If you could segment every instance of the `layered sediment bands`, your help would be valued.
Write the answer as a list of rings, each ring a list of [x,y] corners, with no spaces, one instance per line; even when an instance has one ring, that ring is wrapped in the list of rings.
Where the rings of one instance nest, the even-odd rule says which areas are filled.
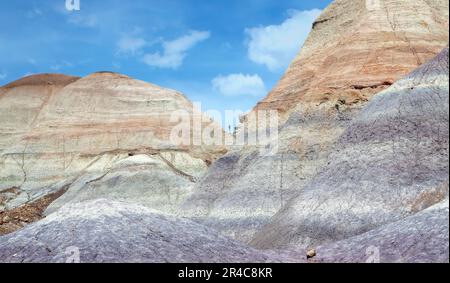
[[[182,205],[181,214],[190,215],[198,221],[207,223],[230,236],[246,242],[251,240],[254,234],[277,212],[327,165],[329,153],[340,146],[337,141],[350,125],[353,120],[374,95],[391,86],[394,82],[437,55],[448,43],[448,1],[402,1],[396,0],[372,1],[376,6],[365,6],[369,1],[338,0],[333,2],[318,19],[308,39],[299,54],[275,88],[254,110],[279,110],[280,123],[277,152],[271,156],[261,155],[257,147],[249,146],[235,150],[219,160],[211,168],[204,179],[196,186],[194,194]]]
[[[332,113],[331,118],[324,115],[312,115],[301,112],[289,119],[279,131],[278,152],[272,155],[261,154],[260,149],[253,147],[246,147],[238,151],[232,152],[215,162],[209,169],[205,177],[196,184],[193,194],[181,206],[180,215],[189,216],[201,223],[206,223],[227,235],[245,242],[250,240],[257,231],[284,205],[316,174],[321,166],[326,164],[327,154],[337,136],[341,134],[353,110],[349,110],[346,114]]]
[[[254,238],[252,244],[259,248],[313,247],[352,237],[403,219],[444,200],[448,197],[449,151],[449,106],[448,47],[441,54],[383,92],[377,95],[352,123],[340,138],[328,160],[327,165],[321,171],[294,199],[290,200]]]
[[[69,84],[74,82],[80,78],[62,75],[43,74],[23,78],[0,88],[0,154],[13,144],[20,140],[23,135],[32,129],[35,124],[42,109],[54,94]]]
[[[162,215],[156,211],[134,204],[99,199],[91,201],[69,205],[41,221],[12,234],[0,237],[0,262],[17,263],[43,262],[62,263],[66,262],[103,263],[127,262],[136,263],[210,263],[215,262],[224,263],[287,262],[300,261],[301,257],[292,253],[286,253],[282,255],[261,252],[220,235],[214,230],[185,219]]]
[[[0,203],[0,210],[9,210],[35,200],[43,195],[57,191],[59,187],[69,185],[86,174],[103,175],[114,169],[117,163],[132,156],[143,155],[160,155],[159,160],[165,164],[165,170],[177,178],[181,178],[190,186],[206,169],[208,164],[227,151],[223,146],[208,146],[202,142],[195,144],[189,139],[186,144],[176,144],[171,139],[172,130],[180,123],[179,119],[172,119],[175,112],[189,120],[200,118],[200,128],[210,126],[222,131],[211,119],[194,109],[192,103],[179,92],[163,88],[119,74],[104,72],[92,74],[81,79],[57,75],[33,76],[6,86],[2,88],[4,92],[0,97],[0,108],[6,111],[1,112],[0,129],[11,129],[12,134],[3,130],[0,136],[1,153],[0,158],[0,192],[14,187],[20,190],[16,197]],[[192,135],[193,128],[188,130],[188,136]],[[180,177],[180,172],[186,173],[185,177]],[[132,182],[128,189],[133,190]]]
[[[192,192],[192,188],[197,178],[199,173],[206,171],[206,164],[201,160],[192,158],[187,154],[178,153],[177,158],[181,159],[174,163],[180,167],[176,168],[163,156],[167,154],[143,155],[139,155],[125,158],[113,164],[111,168],[104,172],[98,173],[88,173],[78,178],[68,187],[68,191],[61,197],[51,204],[49,208],[45,211],[46,216],[52,213],[68,203],[77,203],[90,200],[101,199],[105,199],[125,202],[137,204],[156,210],[164,214],[171,214],[175,212],[180,203],[186,199]],[[194,168],[197,172],[189,172]]]
[[[277,86],[244,120],[244,125],[236,135],[248,136],[252,115],[260,110],[279,110],[280,118],[274,128],[279,130],[268,146],[251,144],[233,147],[229,154],[224,147],[201,144],[174,145],[169,136],[179,122],[170,119],[173,112],[179,111],[204,118],[182,94],[117,74],[104,72],[80,78],[49,75],[27,78],[0,89],[0,159],[0,217],[0,230],[14,233],[0,238],[0,262],[65,262],[79,251],[81,262],[241,262],[304,261],[308,250],[312,262],[448,262],[449,126],[448,0],[401,0],[336,0],[318,18],[306,43]],[[14,232],[25,223],[27,214],[31,222],[46,215],[45,219]],[[205,116],[202,126],[215,124]],[[61,189],[68,192],[54,201]]]
[[[410,1],[388,0],[367,1],[363,0],[337,0],[327,7],[315,23],[311,32],[300,53],[294,60],[284,76],[268,97],[258,104],[257,109],[276,109],[286,113],[300,103],[304,105],[311,104],[311,106],[325,103],[332,107],[340,100],[344,99],[348,102],[368,99],[414,69],[431,59],[442,50],[448,40],[448,0],[428,1]]]

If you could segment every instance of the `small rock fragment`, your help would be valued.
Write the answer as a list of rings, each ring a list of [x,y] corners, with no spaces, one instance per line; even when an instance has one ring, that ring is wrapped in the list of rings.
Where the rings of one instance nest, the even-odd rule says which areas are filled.
[[[313,249],[307,252],[307,258],[309,259],[314,258],[317,254],[315,249]]]

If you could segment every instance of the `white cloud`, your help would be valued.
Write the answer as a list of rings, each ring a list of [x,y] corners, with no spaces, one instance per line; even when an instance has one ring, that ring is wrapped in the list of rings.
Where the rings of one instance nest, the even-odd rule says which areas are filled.
[[[265,85],[262,79],[257,75],[252,75],[244,74],[231,74],[227,76],[219,76],[213,79],[212,82],[213,88],[218,91],[222,94],[226,96],[262,96],[267,93]]]
[[[144,38],[129,36],[123,36],[119,41],[117,44],[118,50],[117,54],[125,54],[134,55],[140,53],[142,50],[147,44],[146,40],[142,39]]]
[[[312,9],[314,10],[302,11],[293,10],[289,12],[289,16],[281,25],[273,25],[246,29],[246,33],[248,37],[248,55],[251,60],[259,64],[263,64],[272,71],[278,71],[286,68],[298,52],[306,39],[311,29],[313,23],[322,11],[318,9]]]
[[[170,41],[163,41],[162,45],[163,49],[162,55],[160,52],[146,54],[143,58],[143,62],[150,66],[162,68],[170,68],[175,69],[181,66],[187,54],[187,51],[192,48],[197,44],[209,38],[211,33],[207,31],[191,31],[190,33],[177,39]]]

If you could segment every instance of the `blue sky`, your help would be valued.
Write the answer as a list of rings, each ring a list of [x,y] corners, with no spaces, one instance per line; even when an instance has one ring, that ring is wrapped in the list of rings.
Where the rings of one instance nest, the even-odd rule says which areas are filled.
[[[61,73],[82,76],[98,71],[112,71],[183,92],[193,101],[201,102],[203,110],[214,109],[221,111],[238,109],[247,111],[266,95],[283,74],[288,64],[299,50],[311,27],[312,22],[331,0],[162,0],[80,0],[80,11],[66,9],[66,0],[0,0],[0,86],[29,74],[44,73]]]

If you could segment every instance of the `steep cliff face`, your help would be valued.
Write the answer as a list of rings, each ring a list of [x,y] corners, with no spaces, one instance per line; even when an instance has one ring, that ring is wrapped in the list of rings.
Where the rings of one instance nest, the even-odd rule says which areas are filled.
[[[114,180],[131,180],[139,168],[146,174],[160,176],[162,185],[155,193],[156,200],[158,193],[171,196],[170,188],[177,192],[171,203],[175,203],[178,195],[184,195],[192,186],[194,181],[207,169],[207,165],[226,150],[221,146],[207,146],[203,143],[195,144],[191,141],[186,144],[176,144],[171,139],[172,130],[179,124],[179,120],[171,120],[172,114],[181,111],[191,119],[201,117],[200,127],[213,124],[210,119],[194,110],[192,103],[180,93],[140,81],[116,73],[103,72],[93,74],[81,79],[56,75],[41,75],[29,77],[4,87],[0,100],[1,116],[0,151],[0,212],[17,208],[63,189],[71,189],[73,183],[85,182],[91,185],[100,180],[108,179],[109,173],[116,174]],[[123,193],[138,194],[132,189],[142,190],[143,183],[132,182]],[[144,182],[149,176],[140,177]],[[117,175],[120,170],[120,179]]]
[[[260,248],[301,247],[313,247],[349,238],[406,218],[443,201],[448,198],[449,154],[449,61],[448,47],[431,62],[426,64],[375,97],[352,123],[340,138],[325,167],[299,194],[281,209],[265,227],[253,239],[252,244]],[[416,229],[446,229],[430,223],[429,227],[419,223]],[[446,201],[447,211],[441,211],[446,218],[448,232],[448,201]],[[443,243],[443,238],[440,247],[445,251]]]
[[[443,0],[431,1],[365,0],[337,0],[330,5],[315,22],[311,32],[300,53],[294,60],[284,76],[268,97],[258,104],[257,109],[277,109],[286,113],[298,104],[307,105],[313,108],[319,104],[327,104],[331,108],[340,101],[344,100],[349,104],[359,103],[368,99],[373,95],[384,89],[409,72],[434,57],[448,40],[448,1]]]
[[[352,120],[375,94],[387,88],[397,80],[436,55],[448,44],[448,1],[401,1],[397,0],[371,1],[376,5],[366,5],[366,1],[337,0],[333,2],[317,20],[308,39],[301,51],[275,89],[254,110],[277,109],[280,114],[280,127],[278,142],[278,152],[272,156],[260,155],[259,150],[251,146],[236,150],[218,160],[205,177],[196,187],[195,192],[182,206],[182,215],[190,215],[198,221],[206,223],[233,237],[245,241],[250,241],[255,233],[314,177],[327,163],[328,156]]]

